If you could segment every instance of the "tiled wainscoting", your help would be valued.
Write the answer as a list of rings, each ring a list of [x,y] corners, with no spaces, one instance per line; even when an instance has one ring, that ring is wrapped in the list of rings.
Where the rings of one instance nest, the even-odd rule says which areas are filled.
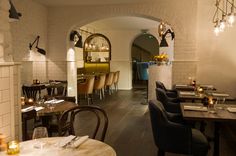
[[[20,101],[20,83],[19,85],[20,79],[20,74],[19,69],[20,71],[19,65],[12,63],[1,63],[0,66],[0,133],[2,133],[6,136],[7,140],[18,139],[22,138],[21,137],[21,122],[19,99]]]

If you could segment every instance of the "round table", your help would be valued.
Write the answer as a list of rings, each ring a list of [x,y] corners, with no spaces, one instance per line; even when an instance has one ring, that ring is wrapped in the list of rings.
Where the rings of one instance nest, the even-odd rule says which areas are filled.
[[[38,139],[45,143],[45,145],[42,149],[38,149],[33,146],[38,142],[36,140],[32,140],[26,141],[20,143],[20,152],[18,156],[47,156],[45,155],[52,156],[116,156],[116,153],[112,147],[102,142],[92,139],[88,139],[77,148],[67,148],[57,147],[56,144],[64,137],[51,137],[49,138]],[[4,152],[0,152],[0,156],[9,156]]]

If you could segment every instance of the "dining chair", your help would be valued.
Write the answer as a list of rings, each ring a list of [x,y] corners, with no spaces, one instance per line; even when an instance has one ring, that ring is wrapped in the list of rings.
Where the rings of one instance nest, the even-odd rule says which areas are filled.
[[[171,97],[172,98],[177,98],[178,96],[177,91],[176,90],[172,90],[166,89],[165,85],[160,81],[156,81],[156,88],[160,88],[164,90],[166,92],[167,96]]]
[[[105,85],[105,89],[107,89],[109,95],[113,94],[112,93],[112,88],[113,82],[114,72],[109,72],[106,76]]]
[[[90,76],[86,78],[84,82],[77,82],[77,90],[78,98],[78,102],[80,101],[80,97],[83,96],[87,99],[87,103],[89,106],[90,102],[92,105],[93,100],[92,102],[92,97],[94,84],[95,76]]]
[[[23,85],[22,87],[22,91],[24,96],[29,99],[29,98],[33,98],[35,102],[37,99],[37,94],[39,99],[40,97],[41,90],[45,88],[45,86],[43,85],[34,85],[26,86],[28,85]]]
[[[59,134],[60,136],[69,135],[76,135],[78,125],[80,127],[85,125],[77,123],[78,120],[75,119],[80,119],[80,115],[83,113],[91,113],[93,114],[89,114],[89,121],[86,120],[86,123],[90,121],[91,123],[92,121],[92,117],[94,117],[96,121],[94,125],[94,123],[91,124],[95,126],[94,127],[91,137],[92,139],[101,138],[97,140],[104,141],[106,134],[108,126],[108,117],[105,111],[99,107],[97,106],[77,106],[75,107],[70,109],[64,112],[63,113],[60,118],[59,121]],[[99,138],[98,134],[102,135]],[[100,129],[100,134],[99,132]]]
[[[114,74],[113,81],[113,83],[115,91],[118,91],[118,85],[119,79],[120,71],[116,71]]]
[[[196,156],[206,156],[208,152],[208,142],[206,138],[199,130],[191,128],[191,127],[176,123],[169,120],[164,112],[163,107],[161,107],[161,102],[152,100],[153,101],[149,101],[149,106],[150,116],[152,128],[153,133],[154,141],[158,149],[158,156],[164,156],[166,151],[167,152],[168,152],[180,154],[184,154]]]
[[[180,106],[180,105],[179,101],[174,99],[167,96],[164,90],[160,88],[156,88],[156,99],[160,101],[160,103],[161,101],[163,105],[166,110],[167,111],[173,113],[181,113]]]
[[[104,98],[104,88],[105,84],[106,76],[105,74],[100,74],[102,75],[98,75],[95,80],[94,83],[94,90],[99,92],[99,95],[100,99]]]

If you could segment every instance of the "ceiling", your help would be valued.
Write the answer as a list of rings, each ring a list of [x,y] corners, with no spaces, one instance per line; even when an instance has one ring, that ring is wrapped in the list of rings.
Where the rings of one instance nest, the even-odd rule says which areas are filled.
[[[145,18],[135,17],[127,16],[123,16],[121,17],[116,17],[108,18],[101,20],[96,21],[84,26],[82,29],[85,28],[85,29],[89,28],[97,30],[121,30],[119,29],[126,30],[138,30],[153,29],[157,29],[159,22]]]
[[[64,6],[68,6],[83,5],[101,5],[118,4],[127,4],[142,3],[146,3],[156,1],[154,0],[33,0],[44,5],[52,7]]]

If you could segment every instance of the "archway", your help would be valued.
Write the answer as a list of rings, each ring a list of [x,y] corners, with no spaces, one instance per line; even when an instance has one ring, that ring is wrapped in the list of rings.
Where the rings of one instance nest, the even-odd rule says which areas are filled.
[[[146,88],[146,83],[148,76],[147,70],[145,70],[141,67],[148,67],[148,65],[153,63],[153,60],[154,56],[159,54],[159,43],[155,36],[154,36],[146,31],[145,31],[142,33],[134,39],[131,50],[132,66],[132,84],[133,88]]]
[[[102,20],[96,21],[83,26],[83,27],[77,25],[71,28],[69,31],[74,30],[84,29],[89,30],[92,32],[100,33],[106,35],[109,39],[111,41],[112,47],[111,67],[111,71],[114,71],[121,70],[119,89],[127,90],[132,89],[132,62],[131,51],[134,39],[139,35],[140,35],[140,31],[144,29],[149,29],[149,31],[155,39],[157,41],[158,37],[157,28],[159,24],[158,19],[154,20],[150,16],[149,20],[148,18],[137,17],[131,16],[119,16],[117,17],[107,18]],[[146,24],[145,26],[150,25],[153,27],[145,27],[139,28],[135,27],[135,29],[127,29],[123,24],[120,30],[118,26],[117,27],[117,23],[115,23],[116,26],[114,30],[114,27],[106,28],[109,26],[114,25],[114,22],[112,25],[111,20],[112,19],[116,19],[116,18],[120,19],[124,17],[127,17],[129,20],[133,18],[137,20],[134,23],[135,26],[139,25],[139,23],[146,23]],[[78,60],[75,60],[75,62],[80,63],[84,61],[80,58],[78,62]],[[71,78],[70,70],[68,68],[68,76],[66,76]],[[82,34],[83,38],[83,42],[85,40],[87,36],[83,36],[83,32]],[[74,84],[70,86],[72,87],[77,85],[75,84]],[[151,22],[149,21],[153,22],[151,24],[147,24],[147,23]],[[76,83],[76,80],[72,81]],[[73,89],[74,92],[77,89]],[[77,93],[73,93],[74,96]],[[81,55],[80,51],[78,54]],[[72,74],[72,75],[76,75],[77,74]],[[71,44],[68,45],[71,46]],[[79,49],[81,48],[76,48]],[[82,55],[81,58],[83,57]]]

